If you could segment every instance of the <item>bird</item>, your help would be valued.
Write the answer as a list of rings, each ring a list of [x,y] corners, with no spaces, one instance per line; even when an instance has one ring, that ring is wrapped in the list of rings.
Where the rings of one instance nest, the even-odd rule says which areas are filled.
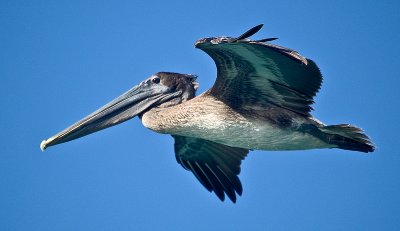
[[[301,55],[297,51],[270,43],[278,38],[269,38],[251,41],[250,37],[257,33],[264,25],[260,24],[248,30],[238,37],[217,36],[199,39],[195,43],[195,47],[207,53],[214,60],[217,70],[216,81],[210,89],[197,96],[196,92],[199,86],[196,75],[171,72],[159,72],[151,76],[112,101],[59,133],[41,142],[40,147],[43,151],[48,147],[73,140],[118,124],[137,116],[145,127],[158,133],[169,134],[173,137],[176,161],[185,169],[191,172],[209,192],[214,192],[222,202],[226,196],[234,203],[244,190],[239,177],[242,162],[250,151],[257,150],[276,151],[336,148],[367,153],[375,150],[374,144],[361,128],[349,124],[327,125],[319,121],[311,115],[313,100],[322,85],[322,74],[315,62]]]

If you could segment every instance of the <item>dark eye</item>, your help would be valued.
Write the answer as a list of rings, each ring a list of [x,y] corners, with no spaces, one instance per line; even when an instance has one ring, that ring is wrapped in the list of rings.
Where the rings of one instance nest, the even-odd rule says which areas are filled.
[[[157,84],[160,83],[160,78],[158,77],[156,77],[152,79],[152,82]]]

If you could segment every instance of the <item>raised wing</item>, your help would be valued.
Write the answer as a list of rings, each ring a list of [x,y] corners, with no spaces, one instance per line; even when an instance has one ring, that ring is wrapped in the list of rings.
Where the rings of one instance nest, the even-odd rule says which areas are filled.
[[[215,83],[208,93],[213,95],[234,108],[252,107],[253,106],[267,107],[273,105],[281,107],[301,114],[307,116],[312,109],[313,98],[320,88],[322,81],[322,76],[316,64],[311,60],[305,58],[295,51],[290,49],[266,43],[275,39],[275,38],[253,41],[246,38],[257,32],[263,25],[258,25],[237,38],[225,37],[214,37],[197,40],[195,46],[209,54],[216,64],[217,68],[217,78]]]
[[[239,148],[235,148],[203,139],[172,135],[175,140],[174,148],[177,162],[183,166],[187,170],[191,171],[204,187],[209,191],[214,191],[220,200],[224,201],[226,194],[232,202],[236,203],[236,193],[241,196],[242,192],[242,186],[238,176],[240,172],[240,164],[250,150]]]

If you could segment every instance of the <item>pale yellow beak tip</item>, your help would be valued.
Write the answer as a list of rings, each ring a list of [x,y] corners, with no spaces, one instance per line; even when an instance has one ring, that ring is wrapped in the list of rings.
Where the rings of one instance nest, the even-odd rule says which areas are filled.
[[[43,140],[40,145],[40,149],[41,149],[43,153],[45,149],[46,149],[47,141],[48,140]]]

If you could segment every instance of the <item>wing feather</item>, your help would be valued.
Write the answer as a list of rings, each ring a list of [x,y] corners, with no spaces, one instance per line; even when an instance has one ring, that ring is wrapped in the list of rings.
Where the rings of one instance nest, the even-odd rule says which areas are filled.
[[[322,76],[316,64],[311,60],[305,58],[295,51],[290,49],[259,41],[268,41],[268,39],[253,41],[247,39],[239,40],[229,37],[213,37],[198,40],[194,46],[206,52],[215,62],[217,69],[217,78],[215,83],[208,93],[211,94],[234,108],[250,107],[254,105],[263,107],[267,107],[272,105],[287,109],[306,116],[310,116],[309,112],[312,110],[313,98],[320,88],[322,81]]]
[[[185,161],[190,167],[188,170],[192,171],[195,176],[199,181],[207,190],[211,192],[213,188],[213,187],[210,181],[207,177],[203,172],[196,162],[195,161],[192,165],[190,161]]]
[[[175,142],[174,146],[177,162],[183,166],[187,170],[191,171],[203,186],[209,191],[213,191],[221,201],[224,201],[226,194],[232,202],[236,202],[236,194],[241,195],[243,190],[242,185],[238,176],[240,172],[240,164],[250,150],[232,147],[206,140],[197,138],[188,137],[173,135]]]

